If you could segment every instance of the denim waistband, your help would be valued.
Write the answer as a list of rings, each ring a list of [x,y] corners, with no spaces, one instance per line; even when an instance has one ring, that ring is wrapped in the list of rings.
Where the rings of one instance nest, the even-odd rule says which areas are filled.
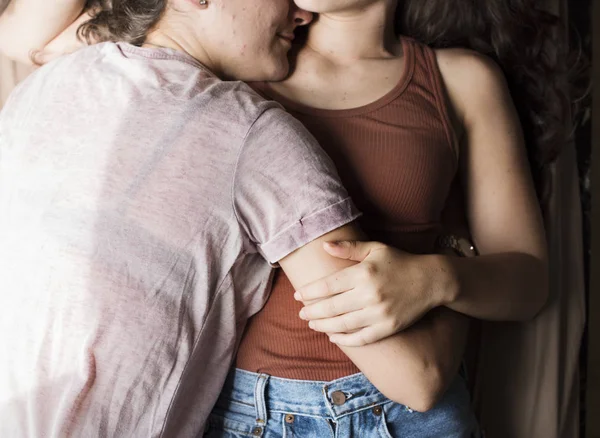
[[[311,416],[325,417],[335,419],[365,409],[391,402],[361,373],[327,382],[295,380],[273,377],[266,374],[261,374],[236,369],[231,371],[223,389],[223,396],[230,401],[252,406],[256,409],[258,418],[266,418],[267,411]]]

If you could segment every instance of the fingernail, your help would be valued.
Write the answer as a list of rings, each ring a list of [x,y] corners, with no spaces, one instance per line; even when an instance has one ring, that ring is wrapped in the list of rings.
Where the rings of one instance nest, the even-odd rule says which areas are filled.
[[[302,309],[299,314],[300,318],[304,320],[308,319],[306,317],[306,315],[304,309]]]
[[[336,343],[336,341],[334,340],[336,340],[335,336],[330,336],[329,339],[331,343]]]
[[[302,297],[300,293],[299,292],[295,292],[294,295],[294,299],[298,301],[301,301],[302,299]]]
[[[313,321],[309,321],[308,325],[312,330],[314,327],[314,323]]]

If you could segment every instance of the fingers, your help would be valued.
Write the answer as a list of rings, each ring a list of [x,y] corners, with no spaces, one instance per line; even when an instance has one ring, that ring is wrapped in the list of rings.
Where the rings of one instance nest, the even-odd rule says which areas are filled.
[[[306,306],[301,310],[299,316],[305,320],[313,320],[333,317],[363,309],[367,304],[367,297],[355,290],[351,290],[344,293],[328,298]]]
[[[341,241],[337,242],[327,242],[323,245],[326,252],[335,257],[359,262],[363,261],[367,257],[368,257],[372,250],[376,249],[383,245],[377,242],[346,241]]]
[[[332,334],[333,333],[349,333],[365,327],[376,322],[376,318],[374,318],[367,309],[348,313],[331,318],[312,320],[308,323],[309,327],[315,331]]]
[[[372,325],[361,329],[351,333],[337,333],[330,335],[330,341],[340,346],[349,347],[359,347],[374,343],[386,338],[394,334],[394,332],[387,328],[385,324],[380,324],[376,325]]]
[[[359,272],[355,265],[342,270],[329,276],[314,282],[297,290],[293,297],[297,300],[305,302],[315,300],[321,299],[336,295],[353,289],[360,279],[358,276]]]
[[[30,53],[30,58],[33,64],[40,66],[50,62],[64,55],[72,53],[86,45],[86,44],[78,38],[78,28],[92,17],[87,13],[83,13],[70,25],[45,46],[43,49],[34,51]]]
[[[382,316],[381,312],[375,308],[367,308],[347,313],[335,317],[311,320],[307,323],[311,329],[318,332],[326,333],[330,335],[337,334],[348,334],[370,327],[378,327],[373,334],[377,339],[390,336],[408,328],[409,320],[398,320],[394,318]],[[373,341],[374,338],[369,338],[369,343]]]
[[[73,52],[79,48],[74,46],[72,47],[65,47],[60,51],[56,51],[52,50],[47,47],[42,50],[34,50],[30,52],[29,57],[32,63],[37,66],[41,66],[46,64],[62,56]]]
[[[34,66],[40,66],[44,65],[47,61],[46,56],[43,51],[39,50],[31,50],[29,54],[29,58],[31,62]]]
[[[294,296],[296,300],[304,302],[321,299],[342,293],[353,289],[366,280],[372,283],[378,279],[377,273],[379,269],[378,264],[363,260],[369,255],[376,251],[382,254],[381,250],[388,248],[384,245],[377,242],[342,241],[340,242],[328,242],[324,244],[326,251],[339,258],[350,259],[357,261],[362,261],[362,263],[349,267],[297,290]]]

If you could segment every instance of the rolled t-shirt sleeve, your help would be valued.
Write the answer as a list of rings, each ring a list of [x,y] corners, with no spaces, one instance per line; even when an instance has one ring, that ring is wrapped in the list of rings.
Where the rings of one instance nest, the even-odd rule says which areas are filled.
[[[237,218],[250,241],[268,262],[275,263],[297,249],[317,238],[356,219],[360,215],[341,183],[333,163],[302,124],[280,108],[273,108],[264,112],[255,122],[247,134],[238,158],[233,189],[233,202]]]

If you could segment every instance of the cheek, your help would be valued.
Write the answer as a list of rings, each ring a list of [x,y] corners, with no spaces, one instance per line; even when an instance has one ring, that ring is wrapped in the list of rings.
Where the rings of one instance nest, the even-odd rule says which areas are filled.
[[[253,56],[259,58],[264,58],[265,56],[269,56],[274,53],[274,51],[276,44],[276,39],[273,35],[263,31],[257,31],[257,29],[252,29],[244,36],[240,35],[239,46],[240,55],[247,56]]]

